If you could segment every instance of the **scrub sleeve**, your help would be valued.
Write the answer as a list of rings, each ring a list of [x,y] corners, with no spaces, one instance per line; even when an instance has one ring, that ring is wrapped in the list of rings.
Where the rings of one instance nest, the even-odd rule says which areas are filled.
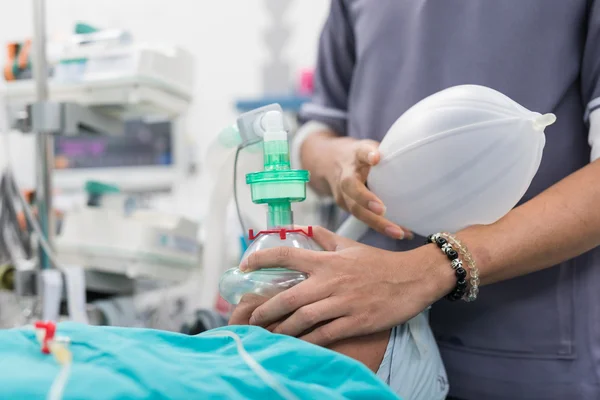
[[[600,84],[599,80],[600,74],[600,50],[598,44],[600,40],[600,1],[594,1],[591,7],[591,12],[589,18],[588,31],[586,37],[586,41],[582,63],[581,79],[582,87],[583,102],[586,106],[584,118],[589,124],[590,128],[588,137],[588,141],[591,148],[590,162],[600,158]]]
[[[347,122],[349,95],[355,63],[354,39],[346,5],[342,1],[334,0],[331,4],[331,9],[320,38],[317,63],[314,79],[314,93],[311,102],[304,105],[301,110],[300,117],[301,121],[316,121],[327,125],[339,135],[347,136]]]
[[[583,98],[583,103],[586,107],[584,118],[588,121],[590,113],[600,108],[600,81],[599,83],[600,74],[600,1],[594,0],[590,7],[590,11],[587,30],[581,70],[581,82],[582,86],[581,90]]]

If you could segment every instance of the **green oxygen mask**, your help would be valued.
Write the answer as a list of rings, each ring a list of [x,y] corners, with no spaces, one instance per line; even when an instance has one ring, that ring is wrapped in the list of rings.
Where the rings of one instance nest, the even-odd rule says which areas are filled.
[[[246,183],[250,185],[252,200],[255,204],[267,204],[267,230],[255,233],[253,229],[249,231],[250,245],[243,255],[242,260],[246,259],[251,254],[260,250],[279,247],[291,247],[312,250],[323,250],[312,238],[312,227],[305,230],[294,228],[292,203],[304,201],[306,197],[306,185],[309,181],[309,172],[304,170],[291,170],[288,136],[284,126],[282,113],[275,110],[256,115],[256,119],[251,125],[255,131],[262,133],[264,170],[247,174]],[[232,268],[225,272],[221,278],[219,286],[221,297],[231,304],[238,304],[243,295],[249,293],[271,297],[305,280],[307,276],[303,273],[283,268],[271,268],[245,273],[237,268]]]

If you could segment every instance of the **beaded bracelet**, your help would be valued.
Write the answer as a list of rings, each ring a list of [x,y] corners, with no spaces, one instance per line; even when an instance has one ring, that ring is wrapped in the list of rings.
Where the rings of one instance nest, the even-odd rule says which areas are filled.
[[[435,234],[427,237],[427,243],[433,243],[437,245],[448,258],[450,260],[452,268],[454,269],[457,280],[456,285],[452,292],[447,295],[446,298],[451,301],[457,301],[466,296],[468,285],[466,278],[467,274],[466,270],[462,267],[462,262],[459,258],[459,255],[457,251],[453,249],[452,245],[440,234]]]
[[[443,237],[457,249],[462,258],[466,261],[469,272],[469,280],[470,286],[468,295],[463,298],[464,301],[469,302],[475,301],[477,299],[479,292],[479,272],[476,266],[476,263],[467,247],[462,243],[456,237],[449,233],[445,232],[441,233],[442,238]]]

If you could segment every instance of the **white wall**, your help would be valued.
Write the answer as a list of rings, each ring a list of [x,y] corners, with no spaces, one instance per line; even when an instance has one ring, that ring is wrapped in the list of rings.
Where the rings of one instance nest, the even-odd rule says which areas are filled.
[[[232,122],[235,116],[233,105],[236,98],[260,95],[261,64],[268,58],[262,40],[263,31],[269,23],[264,0],[47,0],[47,22],[49,34],[71,31],[76,21],[82,21],[101,27],[124,28],[129,29],[139,41],[158,41],[179,44],[196,56],[196,70],[195,99],[189,116],[188,129],[193,136],[207,141],[223,127]],[[319,32],[327,12],[329,1],[319,0],[294,0],[285,18],[294,31],[286,49],[286,54],[293,68],[297,70],[314,64]],[[32,0],[12,1],[8,11],[0,13],[0,44],[3,50],[6,41],[19,40],[32,34]],[[0,150],[0,166],[4,154]],[[0,61],[5,58],[2,50]]]

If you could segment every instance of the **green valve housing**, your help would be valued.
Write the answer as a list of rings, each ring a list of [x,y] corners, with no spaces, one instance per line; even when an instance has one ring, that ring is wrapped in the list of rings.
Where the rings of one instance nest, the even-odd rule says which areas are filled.
[[[291,227],[293,223],[293,214],[291,208],[291,203],[304,201],[306,197],[306,185],[310,178],[309,172],[305,170],[292,170],[290,164],[289,143],[283,125],[282,117],[279,112],[273,111],[265,114],[261,120],[265,131],[263,141],[264,163],[264,171],[246,174],[246,181],[251,187],[252,201],[257,204],[268,204],[268,229],[274,228]]]

